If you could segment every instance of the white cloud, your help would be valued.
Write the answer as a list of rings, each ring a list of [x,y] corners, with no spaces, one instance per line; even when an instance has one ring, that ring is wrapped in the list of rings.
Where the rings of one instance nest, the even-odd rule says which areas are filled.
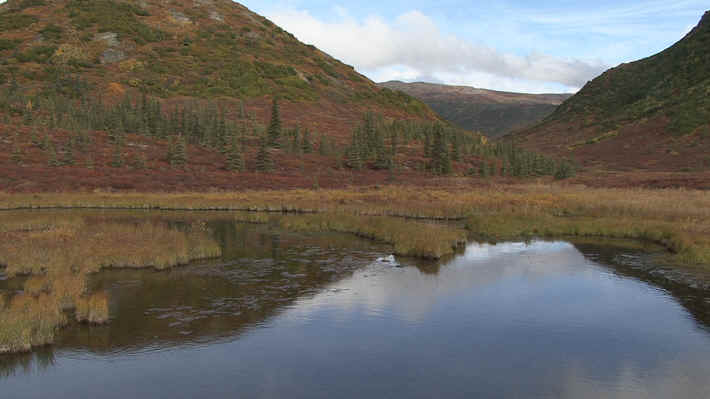
[[[575,90],[607,68],[604,64],[561,58],[539,53],[531,53],[525,56],[507,53],[442,32],[432,19],[418,11],[409,11],[390,21],[377,16],[372,16],[359,20],[349,16],[344,9],[339,8],[335,20],[323,21],[302,10],[281,10],[266,14],[269,18],[305,42],[313,44],[342,61],[352,65],[375,80],[397,79],[410,81],[426,78],[451,83],[463,84],[495,89],[540,92]]]

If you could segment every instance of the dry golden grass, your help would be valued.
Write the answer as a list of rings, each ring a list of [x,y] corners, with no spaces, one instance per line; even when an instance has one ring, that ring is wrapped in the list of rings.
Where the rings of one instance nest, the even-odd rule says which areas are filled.
[[[423,189],[399,186],[351,190],[307,190],[195,194],[86,193],[66,194],[0,194],[0,209],[45,208],[107,208],[130,209],[239,210],[312,213],[316,215],[269,215],[262,213],[245,213],[230,215],[237,221],[253,223],[278,223],[281,227],[294,230],[347,232],[391,243],[396,254],[437,258],[452,252],[465,237],[461,228],[393,217],[465,220],[468,233],[484,238],[501,239],[538,236],[563,236],[633,238],[661,244],[669,250],[678,264],[710,265],[710,192],[690,190],[602,189],[550,184],[532,184],[509,186],[492,186],[476,189],[451,187],[444,189]],[[135,223],[135,215],[87,216],[77,213],[22,211],[1,211],[0,216],[0,263],[9,277],[30,273],[22,294],[0,298],[0,352],[26,350],[35,345],[51,342],[56,328],[67,322],[63,309],[74,308],[79,321],[100,322],[108,320],[108,297],[87,292],[85,275],[107,267],[146,267],[165,268],[199,258],[219,256],[220,248],[207,232],[204,221],[211,218],[210,214],[198,213],[185,217],[186,227],[180,230],[170,227],[151,211]]]
[[[91,323],[103,323],[109,320],[108,296],[104,293],[92,293],[87,291],[87,278],[89,274],[111,267],[151,267],[162,269],[186,263],[192,260],[220,256],[221,248],[208,232],[205,223],[191,222],[178,229],[151,218],[137,223],[110,217],[87,217],[79,215],[54,215],[44,212],[16,215],[0,214],[0,265],[5,265],[4,272],[10,278],[20,275],[29,275],[20,293],[4,299],[0,314],[0,353],[24,351],[53,341],[55,330],[68,322],[64,310],[75,309],[76,320]]]
[[[392,244],[397,255],[436,259],[451,254],[466,242],[466,232],[462,229],[449,226],[426,223],[407,221],[400,218],[385,217],[356,216],[344,214],[320,214],[305,216],[286,216],[280,219],[280,226],[289,230],[312,231],[329,231],[351,233],[364,237],[385,242]]]
[[[91,294],[91,295],[79,298],[76,303],[76,317],[78,321],[86,322],[94,324],[102,324],[108,322],[109,318],[109,298],[107,292],[97,292]]]
[[[449,187],[438,189],[422,189],[410,186],[389,186],[381,188],[326,190],[257,191],[171,194],[157,193],[77,193],[43,194],[0,194],[0,209],[35,208],[87,208],[218,210],[240,210],[286,212],[316,212],[340,215],[377,216],[400,216],[415,218],[468,220],[468,226],[478,235],[515,237],[534,233],[554,235],[587,235],[644,239],[660,243],[677,254],[676,262],[710,264],[710,192],[684,189],[596,188],[558,184],[529,184],[525,185],[494,185],[473,189],[469,187]],[[254,216],[252,222],[263,222],[267,217]],[[18,220],[16,224],[29,223]]]

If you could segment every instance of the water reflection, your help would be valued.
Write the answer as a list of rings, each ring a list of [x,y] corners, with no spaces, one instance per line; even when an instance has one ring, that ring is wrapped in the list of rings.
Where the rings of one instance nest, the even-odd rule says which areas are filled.
[[[210,222],[225,250],[223,259],[164,272],[116,271],[96,275],[91,289],[109,292],[112,323],[99,327],[76,325],[62,332],[57,344],[28,355],[0,357],[0,376],[4,391],[17,398],[94,396],[123,398],[129,396],[359,397],[614,397],[710,397],[710,336],[707,332],[709,300],[702,285],[690,286],[665,279],[642,268],[644,252],[586,243],[543,242],[469,245],[464,253],[443,264],[401,259],[402,267],[374,260],[386,254],[387,248],[346,235],[289,233],[266,227],[215,221]],[[124,381],[136,381],[127,388]]]

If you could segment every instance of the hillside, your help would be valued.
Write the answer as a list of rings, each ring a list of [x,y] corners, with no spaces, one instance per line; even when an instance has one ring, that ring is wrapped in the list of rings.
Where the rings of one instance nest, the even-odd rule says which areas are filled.
[[[681,40],[659,54],[634,62],[620,65],[609,70],[589,83],[578,93],[565,102],[542,123],[515,136],[515,140],[528,148],[556,155],[573,157],[588,166],[621,170],[690,171],[706,171],[710,169],[710,67],[710,12],[706,12],[696,27]]]
[[[391,81],[378,84],[382,87],[401,91],[422,101],[428,105],[442,117],[462,128],[472,131],[478,131],[492,138],[500,137],[512,131],[533,125],[549,115],[565,100],[572,94],[530,94],[503,92],[463,86],[453,86],[418,82],[414,83],[406,83],[398,81]]]
[[[185,0],[168,2],[156,0],[11,0],[0,7],[0,84],[15,82],[23,88],[30,87],[39,90],[54,87],[66,91],[81,91],[109,98],[140,92],[163,99],[188,98],[223,98],[242,99],[259,114],[268,108],[270,96],[279,95],[286,115],[295,122],[323,126],[335,134],[346,135],[365,110],[372,109],[387,115],[434,119],[429,108],[413,98],[382,89],[353,69],[313,47],[302,43],[267,19],[230,0]]]
[[[380,87],[348,67],[312,46],[305,45],[266,19],[229,0],[133,1],[103,0],[15,0],[0,6],[0,163],[0,192],[103,190],[186,191],[336,187],[400,182],[421,185],[448,176],[545,176],[570,177],[575,173],[569,162],[549,158],[506,144],[492,144],[478,134],[444,124],[428,106],[404,93]]]

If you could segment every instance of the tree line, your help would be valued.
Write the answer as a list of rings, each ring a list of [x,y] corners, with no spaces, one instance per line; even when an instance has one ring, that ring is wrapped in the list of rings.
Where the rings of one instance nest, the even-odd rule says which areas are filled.
[[[124,159],[125,134],[137,134],[166,141],[168,145],[164,160],[174,167],[181,168],[189,164],[188,146],[198,146],[222,152],[224,169],[237,172],[245,170],[245,154],[250,143],[256,143],[254,164],[257,171],[270,171],[276,167],[278,154],[283,152],[298,156],[315,153],[325,156],[337,156],[341,167],[357,170],[388,170],[392,173],[403,166],[403,148],[411,155],[424,159],[414,167],[438,175],[447,175],[454,172],[454,165],[464,165],[465,174],[485,177],[498,176],[526,177],[531,176],[554,176],[561,179],[574,176],[576,169],[572,162],[552,159],[505,142],[489,142],[482,136],[439,122],[389,119],[369,111],[352,131],[349,144],[339,149],[329,137],[304,128],[283,126],[278,99],[273,99],[268,126],[263,126],[248,113],[243,102],[239,101],[236,106],[210,102],[187,101],[167,107],[163,101],[146,95],[126,96],[120,102],[109,104],[101,99],[81,94],[83,90],[42,92],[28,96],[10,84],[0,96],[0,110],[6,122],[11,118],[21,119],[23,124],[32,126],[32,143],[46,152],[49,166],[74,165],[76,152],[85,153],[92,140],[90,131],[105,131],[113,148],[110,166],[119,168],[127,165],[143,169],[148,161],[143,154],[128,160]],[[57,149],[46,133],[39,138],[38,126],[46,131],[61,128],[73,133],[68,141]],[[19,163],[23,155],[15,145],[12,150],[12,159]],[[89,155],[86,166],[93,167],[93,161]],[[81,86],[79,82],[69,86]],[[417,154],[411,149],[419,149]]]

